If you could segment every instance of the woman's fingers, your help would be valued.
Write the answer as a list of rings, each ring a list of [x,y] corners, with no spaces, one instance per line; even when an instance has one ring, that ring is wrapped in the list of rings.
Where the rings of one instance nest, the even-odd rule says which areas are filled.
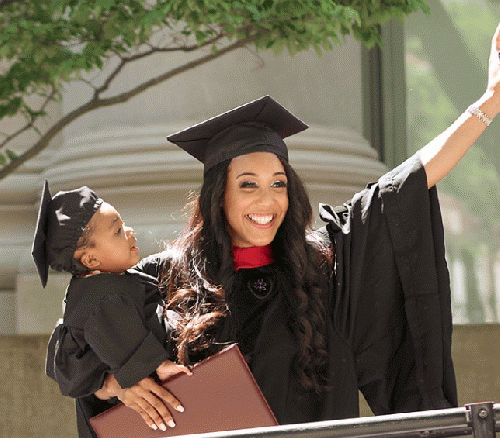
[[[500,23],[495,32],[492,40],[490,57],[489,60],[488,85],[488,88],[493,91],[497,91],[496,88],[498,88],[500,80]]]
[[[101,388],[93,394],[98,398],[102,400],[107,400],[115,396],[118,396],[122,390],[121,386],[119,384],[113,374],[108,374],[105,379]]]
[[[131,404],[127,406],[131,408],[139,414],[148,426],[154,430],[158,430],[159,427],[163,428],[161,429],[166,431],[166,427],[159,416],[155,421],[148,413],[148,412],[144,410],[137,404]]]
[[[153,379],[148,377],[143,379],[133,386],[126,389],[122,389],[116,380],[113,375],[108,375],[105,380],[103,387],[96,394],[104,399],[112,396],[116,396],[127,406],[139,413],[148,426],[155,430],[159,429],[165,431],[167,426],[174,428],[175,424],[167,405],[171,406],[179,412],[183,412],[184,409],[180,402],[168,391],[156,383]],[[170,364],[166,364],[169,371],[184,372],[192,374],[190,370],[185,367],[174,364],[174,368]]]
[[[496,29],[494,36],[494,42],[493,47],[498,53],[500,50],[500,24],[499,24]]]
[[[165,431],[167,426],[173,427],[175,424],[170,413],[164,404],[155,396],[148,391],[138,386],[134,386],[133,388],[129,388],[126,400],[121,400],[127,405],[140,414],[147,424],[155,430],[159,429]]]
[[[180,373],[184,373],[190,375],[192,374],[191,370],[187,367],[182,365],[177,364],[169,360],[166,360],[157,367],[156,372],[160,380],[165,380],[168,378]]]
[[[183,413],[184,409],[181,404],[172,394],[162,387],[156,384],[152,378],[145,378],[132,387],[125,390],[120,394],[119,399],[126,405],[138,412],[147,424],[154,429],[166,430],[166,426],[174,427],[175,423],[167,407],[168,404],[178,411]]]
[[[176,410],[180,412],[184,412],[184,408],[180,402],[167,390],[152,380],[148,378],[149,379],[144,379],[139,382],[140,386],[153,397],[156,402],[154,406],[158,409],[161,415],[166,409],[167,413],[168,411],[165,404],[172,406]]]
[[[101,400],[109,400],[111,397],[106,390],[107,389],[102,388],[100,389],[94,393],[95,396]]]

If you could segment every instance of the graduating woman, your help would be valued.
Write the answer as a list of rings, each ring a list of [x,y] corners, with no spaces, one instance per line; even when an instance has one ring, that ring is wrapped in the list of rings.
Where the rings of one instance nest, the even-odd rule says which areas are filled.
[[[204,164],[204,182],[186,230],[166,251],[143,260],[137,268],[159,279],[170,315],[176,315],[170,334],[174,341],[170,359],[186,366],[212,354],[229,342],[237,342],[280,424],[348,418],[359,415],[358,392],[359,388],[375,414],[450,407],[458,404],[451,355],[451,315],[449,278],[444,253],[443,230],[435,184],[452,169],[500,110],[500,36],[497,28],[492,44],[487,92],[448,129],[413,156],[338,208],[322,205],[319,213],[327,226],[314,232],[310,228],[313,213],[305,189],[289,162],[284,138],[306,129],[306,125],[268,96],[266,96],[168,137]],[[115,396],[141,414],[150,427],[163,426],[169,422],[172,396],[148,377],[130,389],[120,388],[111,373],[102,388],[86,398],[88,404]]]

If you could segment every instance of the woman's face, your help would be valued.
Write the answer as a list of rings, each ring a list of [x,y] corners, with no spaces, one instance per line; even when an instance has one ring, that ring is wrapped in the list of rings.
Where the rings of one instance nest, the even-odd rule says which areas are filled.
[[[287,178],[282,164],[276,155],[268,152],[256,152],[232,158],[228,168],[224,200],[224,211],[228,223],[227,227],[233,245],[239,247],[263,246],[272,242],[287,212],[288,206]]]

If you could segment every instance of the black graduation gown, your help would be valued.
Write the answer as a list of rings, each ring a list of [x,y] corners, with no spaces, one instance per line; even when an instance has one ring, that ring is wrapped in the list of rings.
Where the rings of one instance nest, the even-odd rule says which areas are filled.
[[[64,315],[54,331],[49,342],[46,365],[46,373],[58,382],[62,394],[77,398],[76,404],[78,428],[80,437],[94,437],[87,419],[114,405],[116,401],[106,402],[100,401],[92,394],[101,387],[106,374],[113,373],[122,387],[129,387],[151,374],[161,362],[169,357],[167,335],[163,322],[163,303],[157,288],[157,279],[137,271],[130,270],[122,274],[100,274],[81,278],[73,277],[68,287],[64,303]]]
[[[325,303],[330,317],[328,322],[329,382],[333,389],[325,394],[304,391],[294,379],[291,369],[297,349],[296,341],[289,326],[282,295],[276,290],[264,299],[248,300],[248,282],[272,282],[275,275],[274,266],[238,272],[235,283],[238,287],[230,292],[230,309],[246,323],[237,330],[235,340],[242,345],[252,371],[280,424],[348,418],[359,415],[358,388],[362,391],[374,413],[379,414],[449,407],[457,404],[454,374],[451,356],[451,311],[449,279],[444,253],[443,227],[435,187],[428,191],[425,171],[416,154],[358,194],[349,202],[338,208],[322,205],[319,211],[327,226],[317,231],[320,237],[336,247],[335,273],[325,272]],[[168,261],[166,252],[143,259],[138,268],[157,278]]]
[[[449,278],[444,253],[444,236],[436,188],[428,190],[425,170],[416,154],[358,194],[349,202],[338,208],[322,205],[319,211],[327,226],[317,231],[322,238],[336,246],[335,275],[325,271],[325,278],[335,278],[325,288],[325,303],[330,316],[328,330],[328,349],[330,353],[329,382],[334,389],[321,395],[304,391],[294,379],[291,369],[297,349],[296,341],[288,323],[282,295],[277,291],[264,299],[249,299],[248,282],[273,283],[273,267],[239,271],[228,299],[231,311],[244,326],[238,328],[234,340],[242,345],[252,371],[280,424],[297,423],[354,417],[359,415],[358,392],[360,388],[375,415],[457,406],[457,396],[451,353],[451,336],[452,328]],[[144,260],[139,267],[152,276],[158,276],[167,260],[165,253]]]

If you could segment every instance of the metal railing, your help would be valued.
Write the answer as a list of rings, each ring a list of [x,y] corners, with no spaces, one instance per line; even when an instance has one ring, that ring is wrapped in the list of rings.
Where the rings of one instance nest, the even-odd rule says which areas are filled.
[[[496,431],[500,431],[500,405],[492,402],[468,404],[460,408],[427,411],[351,419],[279,426],[202,434],[196,436],[200,438],[331,438],[348,438],[388,437],[393,438],[431,438],[472,436],[476,438],[496,438]]]

